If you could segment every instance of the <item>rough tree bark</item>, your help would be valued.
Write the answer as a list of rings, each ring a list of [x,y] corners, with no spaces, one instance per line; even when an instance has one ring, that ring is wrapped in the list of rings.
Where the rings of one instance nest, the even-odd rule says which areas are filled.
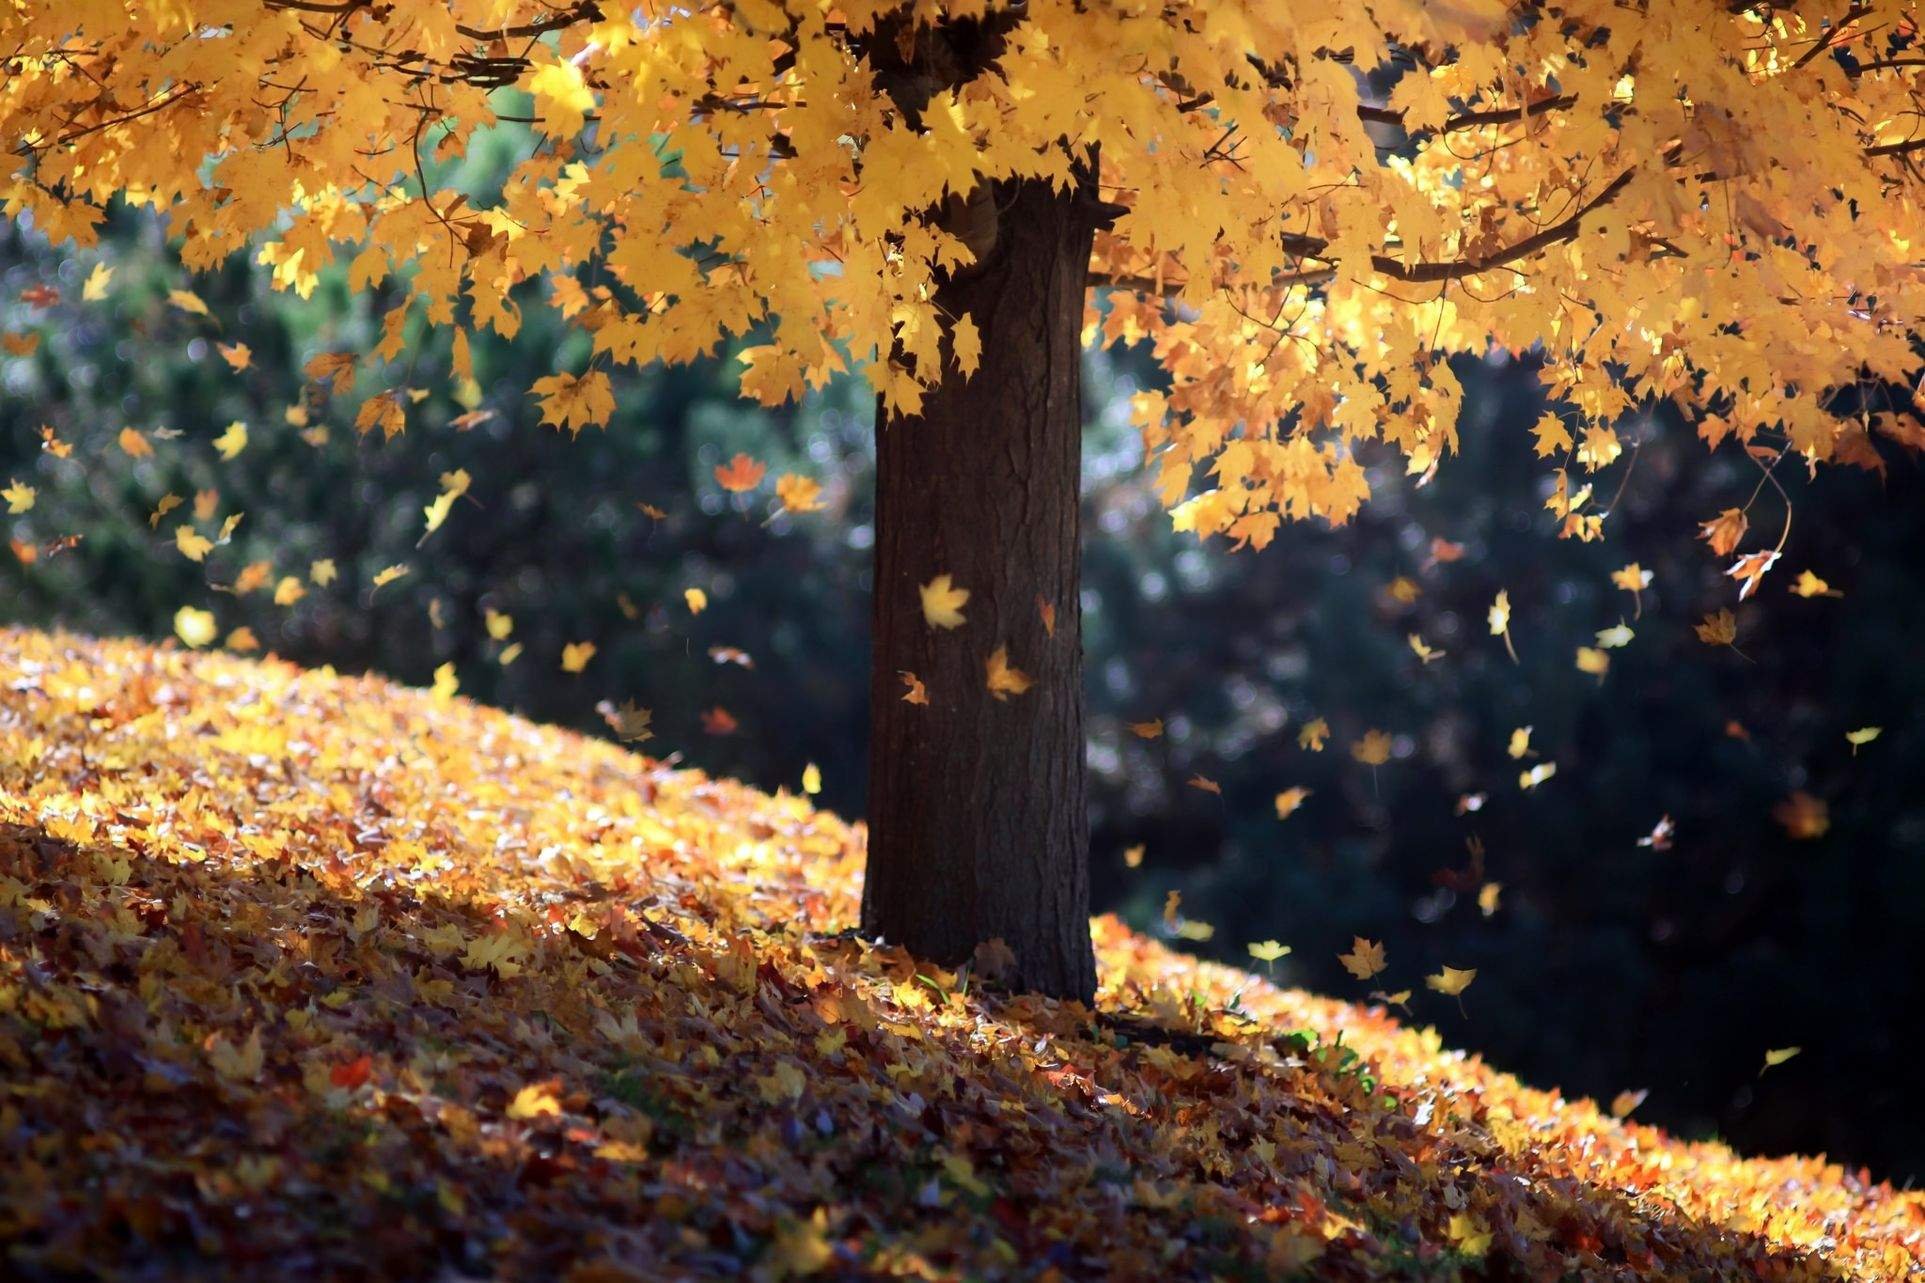
[[[970,959],[979,943],[1000,938],[1015,955],[1015,984],[1047,994],[1089,1000],[1096,984],[1088,920],[1088,842],[1079,593],[1080,341],[1093,232],[1103,213],[1085,178],[1081,190],[1064,193],[1035,181],[985,188],[972,203],[970,238],[988,245],[976,264],[943,284],[936,298],[946,315],[972,317],[982,336],[982,364],[966,381],[949,365],[916,416],[890,417],[878,406],[877,534],[874,591],[869,846],[862,915],[864,931],[947,966]],[[945,572],[970,592],[961,628],[936,630],[923,619],[918,586]],[[1033,685],[1000,701],[986,687],[986,660],[999,646]],[[904,671],[926,684],[928,706],[905,703]]]

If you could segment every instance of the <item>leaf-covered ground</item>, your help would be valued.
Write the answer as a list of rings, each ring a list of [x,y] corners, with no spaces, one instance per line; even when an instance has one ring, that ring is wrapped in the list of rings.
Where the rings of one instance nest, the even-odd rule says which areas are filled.
[[[1103,1014],[995,993],[853,940],[862,834],[797,797],[771,796],[485,709],[372,680],[129,643],[0,631],[0,1239],[8,1277],[551,1277],[591,1283],[637,1278],[887,1274],[914,1277],[1895,1279],[1925,1275],[1925,1201],[1814,1159],[1744,1160],[1522,1085],[1372,1009],[1324,1000],[1172,953],[1106,919],[1098,924]]]

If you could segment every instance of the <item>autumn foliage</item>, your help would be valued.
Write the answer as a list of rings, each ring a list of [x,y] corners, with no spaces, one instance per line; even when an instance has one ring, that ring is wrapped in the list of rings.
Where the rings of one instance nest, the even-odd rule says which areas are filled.
[[[1098,920],[1099,1011],[994,990],[995,950],[952,973],[852,938],[864,834],[795,796],[770,796],[438,694],[213,653],[13,631],[0,641],[0,1161],[0,1244],[15,1278],[82,1274],[562,1277],[582,1283],[640,1277],[835,1275],[1143,1277],[1910,1278],[1925,1265],[1925,1201],[1815,1159],[1741,1160],[1717,1144],[1688,1144],[1511,1079],[1368,1006],[1321,999],[1174,954],[1110,920]],[[1399,965],[1362,943],[1344,964],[1383,983]]]

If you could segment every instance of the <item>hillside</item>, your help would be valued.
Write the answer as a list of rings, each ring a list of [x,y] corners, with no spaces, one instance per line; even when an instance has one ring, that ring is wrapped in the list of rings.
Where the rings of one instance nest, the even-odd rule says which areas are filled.
[[[1519,1083],[1368,1008],[1321,999],[1175,954],[1107,919],[1097,924],[1104,1015],[1006,996],[853,939],[862,832],[792,796],[772,796],[466,703],[374,681],[140,644],[0,632],[0,1236],[10,1277],[558,1277],[582,1282],[749,1274],[1163,1278],[1904,1278],[1925,1275],[1925,1201],[1812,1158],[1741,1161],[1717,1144],[1686,1144]]]

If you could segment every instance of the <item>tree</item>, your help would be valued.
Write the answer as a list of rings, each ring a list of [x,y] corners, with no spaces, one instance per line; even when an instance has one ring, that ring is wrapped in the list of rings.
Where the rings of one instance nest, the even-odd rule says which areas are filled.
[[[1583,476],[1620,463],[1619,417],[1660,398],[1757,458],[1765,479],[1783,457],[1876,464],[1873,434],[1925,443],[1913,413],[1851,392],[1904,385],[1918,364],[1921,122],[1917,24],[1872,2],[1799,6],[1386,0],[1369,6],[1217,0],[1122,7],[1067,0],[813,3],[760,0],[659,8],[514,0],[84,0],[10,16],[0,114],[14,162],[5,207],[54,238],[88,239],[114,196],[169,212],[188,266],[205,269],[252,242],[283,287],[306,292],[339,256],[357,290],[395,276],[403,297],[366,365],[398,358],[409,313],[456,329],[453,365],[467,374],[469,332],[512,334],[539,297],[590,336],[588,365],[534,382],[546,421],[575,433],[608,418],[616,367],[693,359],[729,336],[749,336],[743,391],[776,402],[856,368],[876,387],[879,448],[871,851],[864,928],[948,964],[999,938],[1021,984],[1089,997],[1077,558],[1078,354],[1085,334],[1153,343],[1169,384],[1135,399],[1147,454],[1179,528],[1263,547],[1286,517],[1346,521],[1368,494],[1366,463],[1384,442],[1421,474],[1455,449],[1459,392],[1447,355],[1538,348],[1556,408],[1534,428],[1568,535],[1603,533]],[[529,126],[529,154],[497,192],[438,185],[436,166],[494,131]],[[1785,545],[1744,552],[1742,517],[1713,531],[1741,586],[1755,584]],[[368,400],[362,426],[403,431],[409,408],[393,389]]]

